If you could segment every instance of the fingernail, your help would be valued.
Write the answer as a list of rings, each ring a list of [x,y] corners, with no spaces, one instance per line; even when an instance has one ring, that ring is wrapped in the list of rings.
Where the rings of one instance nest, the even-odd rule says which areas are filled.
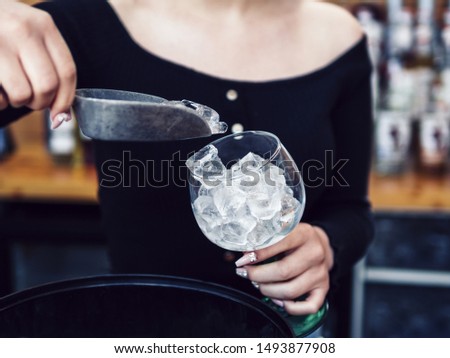
[[[55,120],[56,121],[51,121],[51,126],[49,127],[53,130],[57,128],[62,123],[60,122],[59,122]]]
[[[271,299],[273,303],[274,303],[280,307],[284,307],[284,302],[280,300],[276,299]]]
[[[261,288],[260,287],[260,285],[256,282],[255,281],[251,281],[252,285],[257,289]]]
[[[55,116],[54,116],[53,121],[52,123],[56,125],[54,126],[59,126],[63,121],[67,122],[71,120],[71,116],[70,112],[61,112],[63,113],[59,113]]]
[[[246,265],[257,261],[257,257],[255,252],[251,252],[246,254],[236,261],[235,264],[237,267]]]
[[[248,277],[248,273],[246,269],[242,268],[237,268],[236,270],[236,274],[241,277],[243,278],[247,278]]]

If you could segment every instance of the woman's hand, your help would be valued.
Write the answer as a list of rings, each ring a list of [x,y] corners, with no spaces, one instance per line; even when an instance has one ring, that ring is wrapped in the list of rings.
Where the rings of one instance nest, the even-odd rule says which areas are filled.
[[[318,311],[322,305],[329,289],[329,272],[333,265],[333,254],[328,237],[322,229],[301,222],[288,236],[276,244],[254,252],[247,253],[236,262],[237,268],[236,273],[242,277],[247,278],[266,296],[271,298],[277,304],[284,307],[289,314],[296,315],[312,314]],[[264,264],[257,264],[278,255],[282,256],[278,260]],[[306,301],[295,301],[297,297],[307,294]]]
[[[69,110],[75,94],[76,80],[76,68],[71,53],[49,14],[43,11],[15,1],[1,1],[0,7],[0,110],[4,109],[9,105],[16,107],[26,106],[34,110],[50,108],[53,129],[71,118]]]

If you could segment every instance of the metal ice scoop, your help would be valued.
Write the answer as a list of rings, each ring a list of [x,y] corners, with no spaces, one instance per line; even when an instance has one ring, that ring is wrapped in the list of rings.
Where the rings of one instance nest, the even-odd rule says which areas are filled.
[[[227,129],[226,123],[220,122],[218,113],[206,106],[186,100],[178,101],[170,101],[160,97],[133,92],[105,89],[81,89],[76,91],[75,100],[73,104],[74,113],[83,134],[93,139],[125,141],[158,141],[179,140],[192,138],[205,137],[218,133],[224,133]]]

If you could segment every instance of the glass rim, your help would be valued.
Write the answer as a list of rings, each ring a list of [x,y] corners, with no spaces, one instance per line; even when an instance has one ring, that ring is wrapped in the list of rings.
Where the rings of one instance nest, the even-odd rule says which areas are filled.
[[[268,159],[263,158],[264,160],[262,164],[254,169],[256,171],[265,167],[275,159],[281,151],[282,145],[280,140],[277,136],[270,132],[264,131],[253,130],[251,131],[244,131],[230,134],[215,140],[200,149],[201,150],[209,145],[215,146],[226,140],[234,139],[239,140],[241,139],[237,137],[243,137],[243,136],[251,134],[260,136],[269,137],[275,140],[276,147],[274,151],[273,151]],[[237,179],[245,176],[245,173],[242,173],[238,175],[232,175],[230,179]],[[201,178],[194,173],[188,168],[191,175],[195,178]],[[224,165],[227,163],[223,163]]]

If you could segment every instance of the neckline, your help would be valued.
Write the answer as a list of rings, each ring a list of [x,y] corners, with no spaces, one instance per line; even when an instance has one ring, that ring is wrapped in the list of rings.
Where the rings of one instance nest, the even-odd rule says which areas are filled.
[[[136,51],[150,59],[163,65],[170,67],[174,70],[180,71],[187,75],[194,75],[207,81],[213,81],[221,84],[239,86],[258,86],[283,84],[287,84],[309,80],[327,73],[337,67],[354,53],[366,47],[367,37],[364,33],[358,41],[351,45],[326,64],[322,66],[302,74],[284,77],[276,79],[256,81],[235,79],[216,76],[199,70],[194,69],[188,66],[160,56],[144,48],[134,40],[119,16],[108,0],[104,2],[113,19],[113,24],[117,29],[126,44]]]

